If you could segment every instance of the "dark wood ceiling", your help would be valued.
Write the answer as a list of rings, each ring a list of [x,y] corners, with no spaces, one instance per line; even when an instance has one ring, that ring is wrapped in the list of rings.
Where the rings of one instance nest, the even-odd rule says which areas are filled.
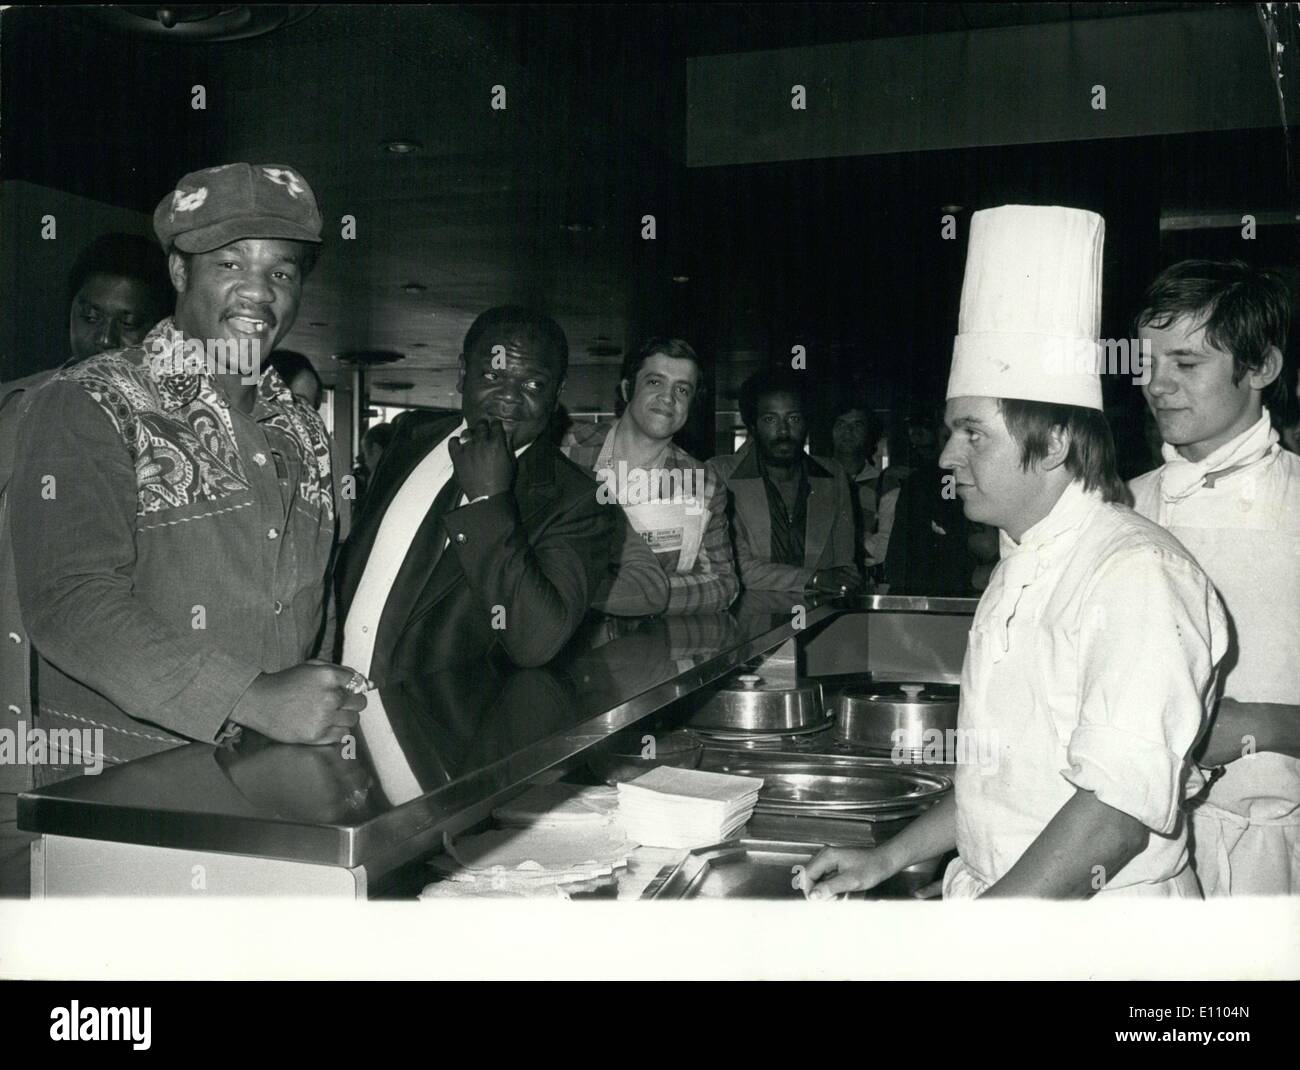
[[[182,172],[232,159],[291,163],[313,183],[327,220],[327,246],[288,344],[313,356],[329,381],[338,373],[332,355],[358,349],[396,349],[406,358],[374,379],[415,383],[403,394],[376,391],[377,400],[449,404],[460,340],[476,312],[507,299],[539,304],[558,317],[571,339],[580,406],[610,399],[620,350],[648,333],[684,330],[724,361],[749,359],[800,331],[840,351],[927,349],[951,334],[962,253],[920,243],[913,217],[951,199],[978,207],[981,198],[1058,183],[1079,193],[1081,203],[1124,202],[1144,220],[1161,200],[1159,170],[1126,193],[1110,191],[1119,156],[1049,147],[740,168],[685,169],[685,60],[688,56],[1176,9],[1186,4],[991,4],[476,6],[323,5],[298,24],[249,41],[181,45],[117,36],[72,9],[7,10],[0,19],[3,54],[3,174],[149,212]],[[413,156],[392,156],[380,144],[399,137],[422,144]],[[639,235],[641,216],[655,214],[659,238],[648,244]],[[339,219],[356,217],[357,240],[340,239]],[[207,89],[206,111],[189,107],[193,85]],[[506,86],[506,111],[489,107],[494,85]],[[869,215],[861,210],[864,188],[875,198]]]

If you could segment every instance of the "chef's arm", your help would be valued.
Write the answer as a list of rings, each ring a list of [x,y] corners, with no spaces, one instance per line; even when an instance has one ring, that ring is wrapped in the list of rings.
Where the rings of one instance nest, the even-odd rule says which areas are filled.
[[[950,794],[918,818],[901,833],[878,848],[826,847],[808,863],[805,873],[811,885],[807,892],[810,899],[823,900],[840,894],[871,889],[883,883],[914,863],[945,854],[956,846],[956,805],[954,795]]]
[[[1274,752],[1300,759],[1300,705],[1276,703],[1250,703],[1224,698],[1220,702],[1209,733],[1196,752],[1197,762],[1206,767],[1222,765],[1254,752]]]
[[[1011,869],[981,897],[1087,898],[1099,890],[1146,847],[1151,832],[1137,819],[1100,801],[1091,791],[1076,788],[1074,796],[1060,809]]]
[[[944,855],[956,848],[956,804],[954,792],[948,792],[943,799],[910,824],[903,832],[885,843],[882,849],[888,854],[896,873],[916,863]]]

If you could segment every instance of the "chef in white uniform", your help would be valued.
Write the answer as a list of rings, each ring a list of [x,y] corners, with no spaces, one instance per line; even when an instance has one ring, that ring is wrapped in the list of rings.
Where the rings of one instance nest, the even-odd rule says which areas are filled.
[[[944,897],[1009,896],[1084,898],[1094,893],[1194,897],[1200,894],[1189,860],[1183,802],[1203,785],[1189,754],[1208,724],[1217,664],[1227,648],[1227,618],[1204,572],[1169,533],[1123,506],[1124,489],[1115,472],[1113,444],[1102,414],[1097,361],[1104,221],[1093,213],[1058,207],[1006,206],[974,214],[945,417],[953,433],[939,463],[951,472],[968,518],[1000,529],[1001,559],[976,610],[963,667],[953,794],[879,849],[825,849],[809,864],[813,899],[874,886],[909,865],[956,848],[959,856],[943,875]],[[961,764],[960,751],[996,760]]]
[[[1209,574],[1231,617],[1233,634],[1216,722],[1201,763],[1224,769],[1192,811],[1193,862],[1206,895],[1300,894],[1300,761],[1296,758],[1300,719],[1300,457],[1282,450],[1264,399],[1280,392],[1292,303],[1283,280],[1239,262],[1184,261],[1164,271],[1148,290],[1139,319],[1140,338],[1150,345],[1151,364],[1143,391],[1162,433],[1164,466],[1131,482],[1136,511],[1170,530]]]

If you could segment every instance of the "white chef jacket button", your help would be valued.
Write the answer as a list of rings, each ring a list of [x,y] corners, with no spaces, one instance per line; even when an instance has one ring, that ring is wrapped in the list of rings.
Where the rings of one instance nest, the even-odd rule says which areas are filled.
[[[273,609],[275,614],[278,615],[282,613],[283,607],[281,600],[275,600],[273,604]]]
[[[361,630],[364,634],[368,634],[370,629],[368,625],[362,625]]]
[[[267,534],[267,538],[271,540],[278,539],[280,532],[275,528],[273,527],[268,530]]]
[[[455,541],[459,544],[464,544],[466,541],[466,535],[462,532],[457,532],[455,536]]]
[[[7,635],[11,643],[16,644],[21,644],[21,637],[18,633],[12,632]]]
[[[259,452],[253,455],[254,462],[259,466],[264,466],[267,461],[266,454]]]

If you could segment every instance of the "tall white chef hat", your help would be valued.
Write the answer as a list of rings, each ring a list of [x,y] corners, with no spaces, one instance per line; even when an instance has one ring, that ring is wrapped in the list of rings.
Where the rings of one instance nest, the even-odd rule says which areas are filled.
[[[976,212],[973,216],[947,397],[976,396],[1023,399],[1102,409],[1098,340],[1100,324],[1104,219],[1095,213],[1066,207],[1008,205]]]

